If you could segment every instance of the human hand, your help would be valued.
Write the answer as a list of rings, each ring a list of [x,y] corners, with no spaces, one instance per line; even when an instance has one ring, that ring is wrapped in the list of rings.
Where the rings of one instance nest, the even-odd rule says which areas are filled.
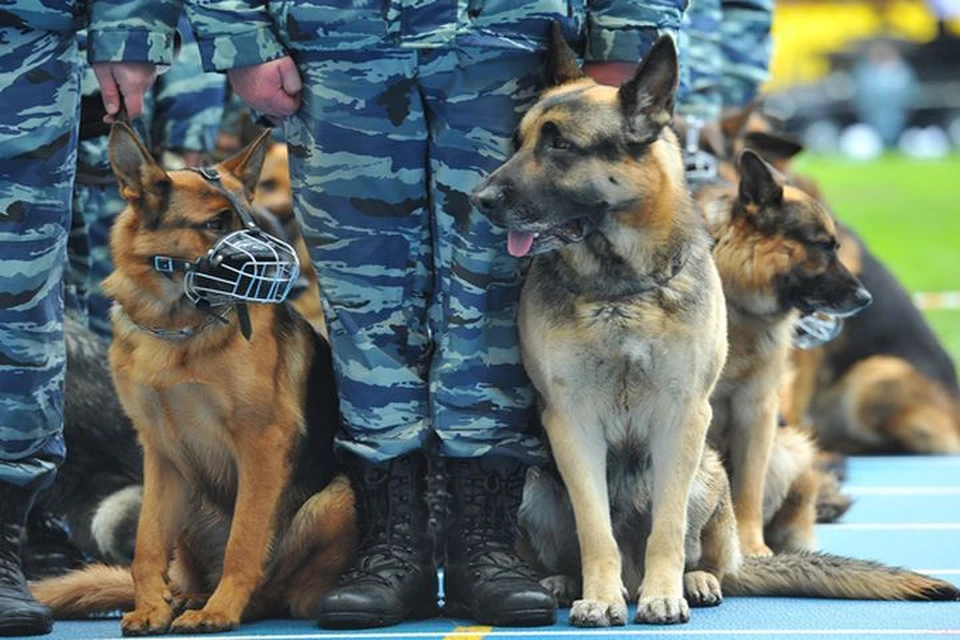
[[[286,117],[296,112],[300,104],[302,82],[294,61],[288,56],[264,63],[228,70],[228,77],[236,94],[254,109],[267,115]]]
[[[618,61],[586,61],[583,66],[583,71],[596,82],[600,84],[618,87],[631,78],[637,67],[637,63]]]
[[[93,69],[100,87],[102,98],[107,114],[103,119],[107,124],[115,122],[121,110],[121,106],[125,107],[128,118],[133,120],[143,112],[144,93],[152,84],[156,76],[156,66],[148,63],[106,62],[93,64]]]

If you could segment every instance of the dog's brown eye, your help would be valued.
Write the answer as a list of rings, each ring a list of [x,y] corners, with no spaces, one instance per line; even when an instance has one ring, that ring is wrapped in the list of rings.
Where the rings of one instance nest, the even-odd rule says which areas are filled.
[[[548,121],[544,123],[541,129],[541,139],[545,142],[550,149],[559,150],[569,150],[573,149],[573,144],[564,138],[560,133],[556,124]]]
[[[818,242],[817,245],[821,248],[827,251],[834,251],[839,248],[839,244],[836,239],[831,238],[831,239]]]
[[[216,217],[209,220],[202,224],[202,227],[206,230],[218,232],[222,232],[227,229],[233,214],[232,210],[226,209],[219,212]]]
[[[257,189],[266,192],[270,192],[275,191],[278,187],[278,182],[274,179],[266,179],[261,182],[257,185]]]

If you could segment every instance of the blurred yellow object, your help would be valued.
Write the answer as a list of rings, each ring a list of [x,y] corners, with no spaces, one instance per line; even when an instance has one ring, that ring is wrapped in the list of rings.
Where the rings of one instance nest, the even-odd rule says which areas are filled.
[[[830,70],[828,55],[846,49],[853,41],[885,35],[921,43],[931,41],[937,33],[937,17],[923,0],[898,0],[879,4],[867,2],[777,2],[772,28],[774,49],[771,65],[771,77],[766,86],[767,90],[782,90],[794,84],[814,82],[824,77]],[[960,19],[955,19],[947,24],[950,31],[960,38]]]

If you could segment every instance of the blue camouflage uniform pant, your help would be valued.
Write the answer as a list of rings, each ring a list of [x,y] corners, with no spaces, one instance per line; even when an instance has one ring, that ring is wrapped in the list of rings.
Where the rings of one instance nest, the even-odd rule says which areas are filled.
[[[345,430],[338,444],[370,460],[385,460],[421,449],[434,432],[439,436],[441,456],[511,455],[535,462],[543,456],[539,439],[528,430],[532,416],[532,389],[520,363],[515,319],[521,265],[505,251],[505,234],[477,213],[467,198],[473,188],[509,155],[509,141],[522,113],[536,98],[540,56],[536,52],[487,49],[441,49],[319,53],[297,61],[307,89],[300,111],[286,122],[296,212],[320,279],[338,379]]]
[[[79,101],[79,60],[75,39],[69,34],[0,26],[0,170],[0,370],[0,482],[36,486],[51,482],[64,455],[62,434],[65,351],[63,333],[63,274],[68,234],[71,226],[71,196],[76,162],[77,116]]]
[[[718,119],[723,108],[745,106],[755,98],[761,84],[767,79],[771,47],[770,33],[774,0],[690,0],[684,15],[680,41],[682,58],[689,73],[689,91],[681,92],[678,107],[679,113],[709,121]]]
[[[336,444],[370,461],[388,460],[423,448],[435,438],[444,457],[513,456],[535,464],[545,457],[538,435],[532,432],[533,390],[520,362],[516,318],[522,265],[506,253],[506,233],[494,227],[471,206],[469,192],[508,157],[514,129],[539,92],[544,37],[552,19],[559,19],[570,33],[586,34],[585,58],[592,60],[639,60],[660,33],[677,34],[682,8],[680,0],[561,2],[472,2],[354,3],[307,0],[270,3],[269,10],[256,2],[187,3],[207,68],[227,69],[259,63],[290,52],[304,80],[302,107],[285,122],[295,211],[318,274],[333,353],[344,426]]]

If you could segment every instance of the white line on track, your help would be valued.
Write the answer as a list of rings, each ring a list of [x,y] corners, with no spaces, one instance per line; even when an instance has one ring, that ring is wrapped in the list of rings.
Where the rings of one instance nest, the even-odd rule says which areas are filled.
[[[615,637],[634,636],[731,636],[735,637],[769,635],[797,637],[802,636],[911,636],[960,635],[960,626],[955,629],[796,629],[785,628],[755,629],[630,629],[626,628],[541,630],[533,631],[499,631],[481,632],[473,631],[366,633],[352,633],[322,632],[302,634],[238,635],[226,636],[231,640],[300,640],[316,638],[322,640],[350,640],[379,639],[383,640],[467,638],[504,638],[595,637],[611,636]],[[210,636],[186,636],[177,636],[177,640],[209,640]]]
[[[855,497],[860,496],[960,496],[960,486],[864,486],[850,485],[842,487],[841,491]]]

